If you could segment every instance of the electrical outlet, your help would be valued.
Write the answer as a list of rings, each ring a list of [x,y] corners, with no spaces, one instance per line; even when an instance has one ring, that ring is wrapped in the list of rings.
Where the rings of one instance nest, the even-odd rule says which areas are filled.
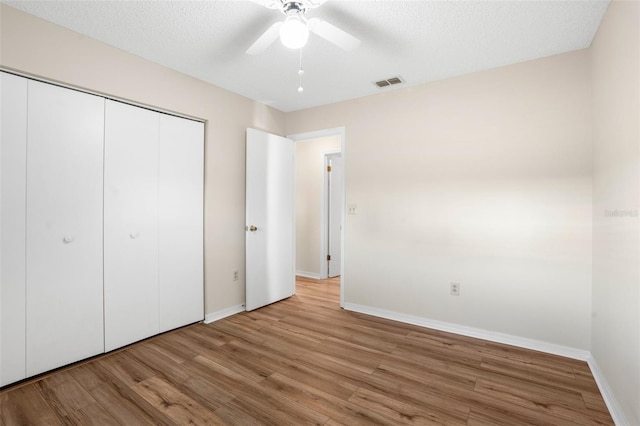
[[[451,282],[450,285],[450,295],[455,296],[459,296],[460,294],[460,283],[458,282]]]
[[[239,272],[238,270],[234,270],[233,273],[233,281],[238,281],[239,279]]]

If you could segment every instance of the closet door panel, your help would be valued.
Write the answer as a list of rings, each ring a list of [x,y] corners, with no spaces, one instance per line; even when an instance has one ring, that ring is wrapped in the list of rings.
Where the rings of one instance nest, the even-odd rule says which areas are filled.
[[[104,98],[33,81],[28,82],[28,114],[26,226],[26,352],[27,376],[34,375],[103,352],[103,271],[102,267],[103,159]]]
[[[105,245],[105,347],[107,351],[132,343],[158,333],[158,153],[159,113],[113,101],[107,101],[105,133],[105,215],[104,219]]]
[[[26,175],[27,119],[27,79],[0,72],[0,387],[25,378],[25,289]]]
[[[162,114],[160,119],[159,194],[159,273],[160,331],[164,331],[202,320],[204,316],[203,283],[203,196],[204,124],[199,122]]]

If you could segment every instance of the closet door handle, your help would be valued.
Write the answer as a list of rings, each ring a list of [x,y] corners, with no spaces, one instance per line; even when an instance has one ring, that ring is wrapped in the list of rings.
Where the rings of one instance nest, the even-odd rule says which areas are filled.
[[[65,235],[63,238],[63,242],[64,244],[68,244],[72,243],[75,239],[73,236]]]
[[[136,239],[141,235],[137,232],[133,232],[129,234],[130,238],[132,239]]]

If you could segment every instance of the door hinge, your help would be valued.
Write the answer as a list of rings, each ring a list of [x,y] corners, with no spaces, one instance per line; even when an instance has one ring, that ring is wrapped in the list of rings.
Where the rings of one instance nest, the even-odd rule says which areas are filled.
[[[327,172],[331,172],[332,169],[330,164],[329,166],[328,164],[327,168]]]
[[[331,259],[331,255],[328,254],[327,257],[327,261],[330,261]]]

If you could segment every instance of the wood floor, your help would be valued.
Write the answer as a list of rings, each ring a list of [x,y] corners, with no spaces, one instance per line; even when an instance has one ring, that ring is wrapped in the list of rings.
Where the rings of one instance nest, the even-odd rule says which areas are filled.
[[[255,311],[241,314],[207,325],[197,323],[31,381],[0,391],[0,425],[143,425],[226,424],[320,425],[427,424],[462,425],[613,425],[612,421],[586,363],[343,311],[338,306],[339,282],[298,279],[297,296]]]

